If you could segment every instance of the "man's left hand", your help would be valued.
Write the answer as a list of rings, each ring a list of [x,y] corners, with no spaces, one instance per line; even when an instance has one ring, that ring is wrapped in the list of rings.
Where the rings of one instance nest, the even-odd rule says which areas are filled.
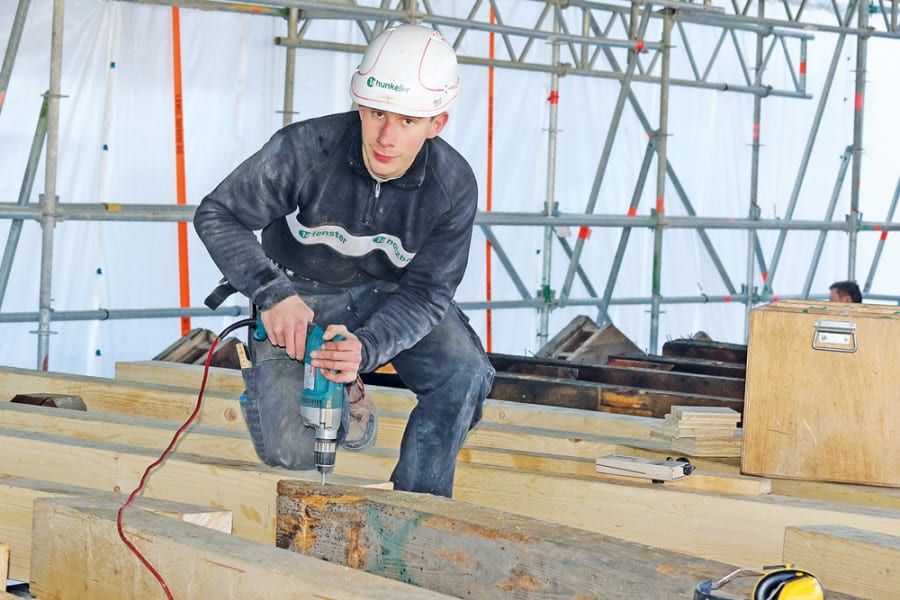
[[[350,383],[356,380],[361,360],[361,341],[343,325],[332,325],[327,326],[322,337],[325,342],[318,350],[311,352],[310,357],[312,366],[320,369],[323,376],[330,381],[337,383]],[[343,340],[333,340],[337,336],[341,336]]]

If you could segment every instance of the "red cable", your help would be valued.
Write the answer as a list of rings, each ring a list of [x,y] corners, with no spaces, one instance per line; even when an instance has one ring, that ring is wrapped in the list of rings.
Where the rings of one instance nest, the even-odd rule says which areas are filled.
[[[159,573],[142,554],[127,538],[124,532],[122,521],[124,510],[131,505],[134,499],[143,489],[151,471],[165,461],[168,456],[172,451],[183,432],[193,423],[199,413],[207,380],[212,357],[219,339],[217,336],[212,343],[206,361],[202,380],[195,408],[186,422],[177,430],[169,444],[160,457],[146,469],[137,488],[132,492],[127,500],[118,511],[117,520],[117,527],[119,536],[125,544],[138,558],[154,576],[162,587],[169,600],[175,600],[166,583]]]

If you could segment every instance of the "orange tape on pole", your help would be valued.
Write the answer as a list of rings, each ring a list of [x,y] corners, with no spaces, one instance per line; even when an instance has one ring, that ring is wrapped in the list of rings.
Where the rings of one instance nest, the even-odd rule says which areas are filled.
[[[181,60],[180,35],[180,16],[178,7],[172,7],[173,73],[174,97],[175,145],[177,205],[186,205],[183,108]],[[187,223],[179,222],[177,226],[180,307],[185,308],[190,307],[189,266],[187,236]],[[191,321],[189,316],[181,317],[181,332],[183,336],[191,330]]]

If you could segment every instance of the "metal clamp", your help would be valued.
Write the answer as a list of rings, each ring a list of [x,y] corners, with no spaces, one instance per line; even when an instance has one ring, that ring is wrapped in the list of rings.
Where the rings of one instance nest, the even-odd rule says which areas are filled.
[[[856,331],[857,325],[852,322],[821,320],[814,321],[815,330],[812,343],[812,347],[817,350],[852,353],[857,351],[858,343]]]

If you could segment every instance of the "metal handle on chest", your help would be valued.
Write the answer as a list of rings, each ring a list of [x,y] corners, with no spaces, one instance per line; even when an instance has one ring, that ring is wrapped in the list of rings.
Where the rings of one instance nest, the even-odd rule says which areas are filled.
[[[858,343],[856,331],[856,323],[840,321],[820,320],[814,322],[815,329],[812,344],[813,348],[817,350],[852,353],[857,351],[858,347]]]

